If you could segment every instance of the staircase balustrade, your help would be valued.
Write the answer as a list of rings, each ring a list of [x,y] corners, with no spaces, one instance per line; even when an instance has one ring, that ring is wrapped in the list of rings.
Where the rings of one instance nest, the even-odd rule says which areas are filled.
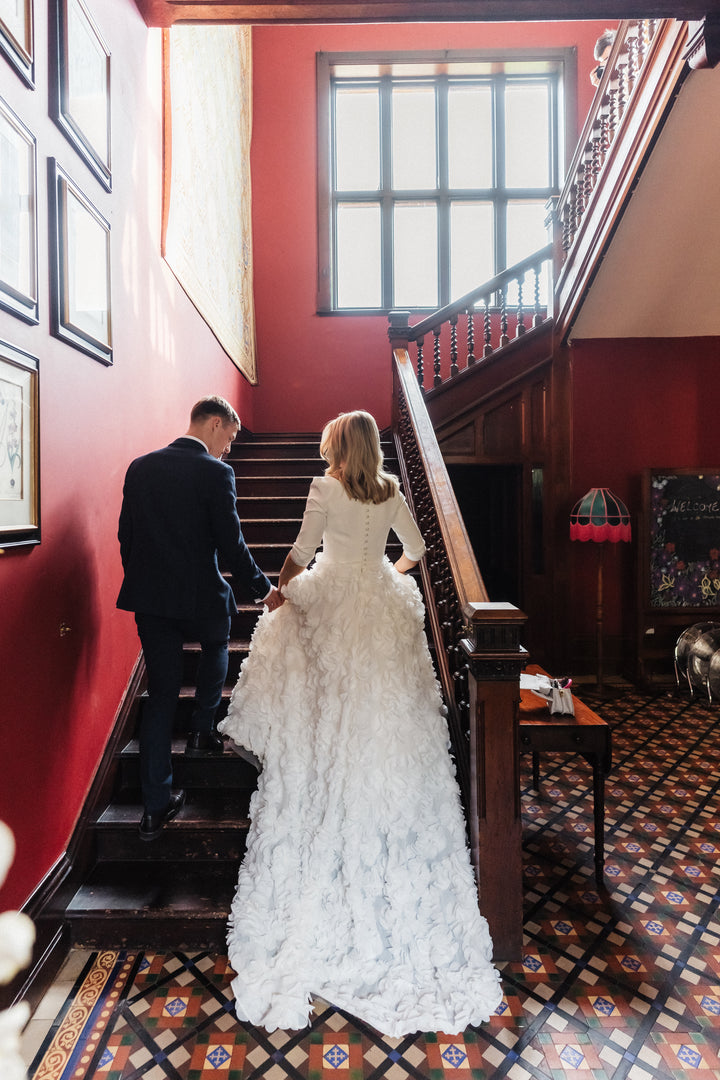
[[[662,20],[650,19],[639,21],[626,21],[620,24],[606,62],[594,102],[587,119],[557,205],[557,217],[560,225],[562,259],[572,245],[577,231],[613,141],[634,94],[640,74],[651,54],[651,48]]]
[[[435,649],[437,667],[448,712],[448,722],[458,776],[469,825],[471,853],[478,881],[481,908],[490,925],[496,959],[519,959],[522,941],[521,831],[518,732],[519,677],[527,655],[519,642],[526,616],[511,604],[489,602],[414,370],[406,348],[394,342],[393,433],[405,492],[424,538],[428,553],[421,566],[428,621]]]
[[[600,260],[603,256],[660,129],[689,69],[686,52],[688,24],[671,19],[624,20],[619,26],[560,196],[549,203],[555,252],[553,317],[556,341],[567,336]]]
[[[408,346],[410,342],[416,343],[417,382],[422,389],[425,384],[425,338],[432,336],[432,386],[437,387],[450,378],[486,359],[510,343],[546,321],[549,315],[545,294],[550,295],[550,274],[553,246],[549,244],[465,295],[435,312],[413,326],[409,326],[409,312],[401,311],[392,312],[389,317],[391,340]],[[459,327],[464,328],[462,348],[458,343],[462,333]],[[448,361],[443,359],[444,345]],[[542,281],[547,272],[547,283]]]

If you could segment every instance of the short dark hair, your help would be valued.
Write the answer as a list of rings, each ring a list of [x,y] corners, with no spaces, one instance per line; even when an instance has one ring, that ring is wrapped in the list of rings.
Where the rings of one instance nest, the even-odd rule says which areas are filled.
[[[212,395],[201,399],[193,406],[190,417],[191,423],[201,422],[213,416],[220,416],[225,424],[235,424],[240,428],[240,420],[234,408],[222,397],[216,395]]]
[[[616,31],[612,29],[606,29],[597,40],[594,47],[594,58],[600,62],[604,52],[612,47],[616,35]]]

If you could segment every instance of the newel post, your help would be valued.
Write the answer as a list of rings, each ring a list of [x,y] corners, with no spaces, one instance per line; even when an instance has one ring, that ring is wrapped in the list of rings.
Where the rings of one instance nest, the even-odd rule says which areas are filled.
[[[519,678],[529,656],[519,641],[527,620],[525,614],[509,603],[473,603],[462,608],[470,633],[460,642],[469,666],[471,803],[469,810],[472,859],[477,872],[481,910],[488,921],[493,942],[495,960],[519,960],[522,947],[523,910],[518,722]]]

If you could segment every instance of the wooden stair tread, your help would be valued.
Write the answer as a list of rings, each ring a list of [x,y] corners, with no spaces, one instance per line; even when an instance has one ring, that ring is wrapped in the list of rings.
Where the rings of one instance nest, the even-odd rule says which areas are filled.
[[[67,915],[79,917],[85,914],[104,914],[113,918],[127,918],[171,919],[181,914],[184,919],[215,917],[226,919],[237,881],[238,867],[227,863],[182,860],[175,863],[161,862],[144,862],[140,864],[131,861],[105,862],[96,865],[85,882],[75,893],[66,908]]]
[[[226,828],[247,829],[249,824],[248,807],[251,792],[247,789],[231,789],[220,792],[216,790],[200,789],[188,791],[185,805],[173,822],[173,829],[191,830],[213,828]],[[137,791],[119,792],[96,820],[95,828],[136,827],[143,813],[143,806]]]

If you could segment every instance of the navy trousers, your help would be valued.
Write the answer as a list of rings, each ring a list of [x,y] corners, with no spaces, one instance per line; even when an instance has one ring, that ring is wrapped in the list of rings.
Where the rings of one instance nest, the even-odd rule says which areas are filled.
[[[172,737],[175,714],[182,683],[184,643],[194,641],[200,642],[201,654],[196,680],[196,690],[190,730],[206,734],[212,731],[228,669],[229,616],[190,620],[179,620],[137,613],[135,619],[144,655],[148,679],[148,698],[143,704],[140,728],[140,766],[143,801],[146,813],[164,811],[170,800],[172,781]]]

